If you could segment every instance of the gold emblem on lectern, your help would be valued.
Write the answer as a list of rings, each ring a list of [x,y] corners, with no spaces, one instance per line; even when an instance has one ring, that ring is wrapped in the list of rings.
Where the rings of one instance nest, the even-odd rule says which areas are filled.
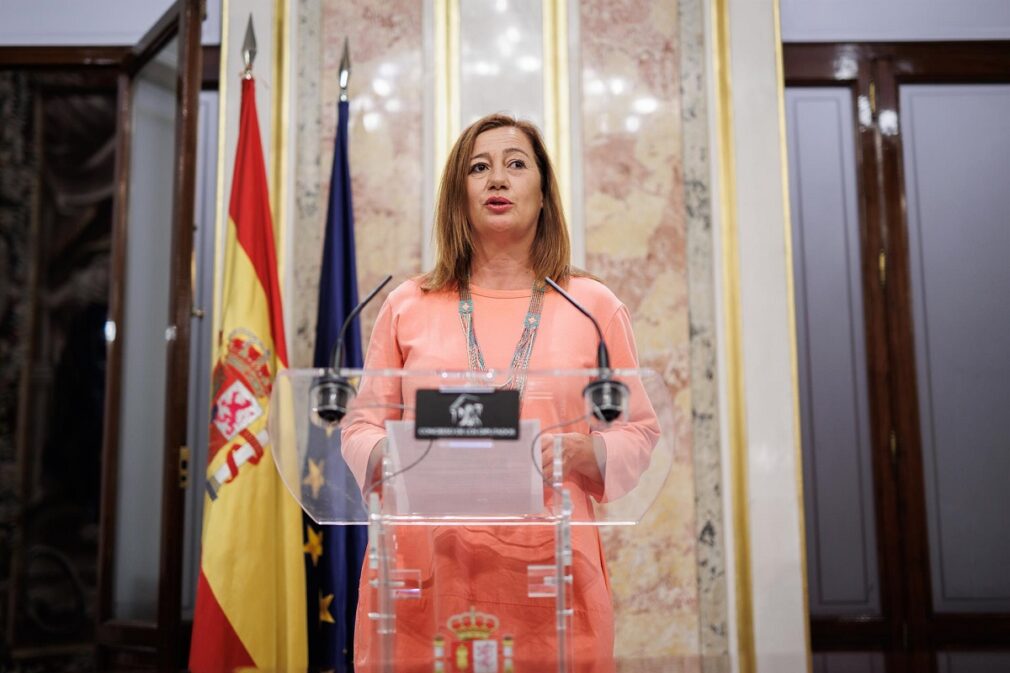
[[[455,636],[457,641],[467,641],[479,639],[487,639],[499,626],[498,618],[490,614],[476,611],[475,607],[471,606],[470,611],[451,616],[447,622],[447,627]]]
[[[445,661],[440,658],[448,652],[452,652],[455,673],[504,673],[514,670],[513,665],[514,640],[511,636],[505,636],[499,649],[499,641],[493,637],[500,625],[500,620],[494,615],[478,611],[472,605],[469,610],[452,616],[446,622],[446,627],[451,633],[449,647],[445,647],[445,641],[441,635],[435,636],[436,670],[447,670]]]

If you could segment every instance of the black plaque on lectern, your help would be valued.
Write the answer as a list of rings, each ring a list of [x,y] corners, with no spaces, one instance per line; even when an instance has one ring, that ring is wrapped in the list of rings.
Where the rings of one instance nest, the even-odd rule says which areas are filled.
[[[462,389],[418,389],[416,398],[415,439],[462,438],[483,438],[501,440],[514,440],[519,438],[519,392],[514,390],[460,388]]]

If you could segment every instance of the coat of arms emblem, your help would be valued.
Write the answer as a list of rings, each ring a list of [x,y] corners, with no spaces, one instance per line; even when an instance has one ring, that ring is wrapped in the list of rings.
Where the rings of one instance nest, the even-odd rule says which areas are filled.
[[[469,611],[451,616],[446,623],[447,630],[452,634],[448,642],[443,634],[436,635],[433,644],[436,673],[514,673],[514,638],[510,635],[504,635],[499,642],[496,635],[500,625],[499,618],[491,614],[477,611],[472,605]]]
[[[228,334],[226,350],[215,368],[213,380],[215,395],[212,416],[213,427],[218,431],[211,433],[211,455],[228,446],[228,454],[225,462],[208,479],[207,487],[210,498],[215,499],[222,485],[237,477],[241,466],[246,463],[257,464],[262,456],[267,439],[265,431],[261,429],[256,433],[254,426],[265,414],[265,409],[271,390],[271,353],[256,335],[241,327]]]

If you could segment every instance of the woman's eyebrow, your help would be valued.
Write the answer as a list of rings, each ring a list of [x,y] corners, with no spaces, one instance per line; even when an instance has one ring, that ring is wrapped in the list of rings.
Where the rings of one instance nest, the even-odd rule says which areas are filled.
[[[523,149],[516,147],[511,147],[504,150],[502,154],[507,154],[519,152],[525,156],[530,156]],[[489,152],[482,152],[482,153],[471,156],[471,161],[481,158],[487,160],[491,159]]]

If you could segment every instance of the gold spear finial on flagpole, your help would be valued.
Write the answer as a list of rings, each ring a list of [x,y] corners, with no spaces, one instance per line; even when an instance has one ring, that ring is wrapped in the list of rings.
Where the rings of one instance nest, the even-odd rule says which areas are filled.
[[[345,103],[348,99],[348,86],[351,69],[349,53],[349,39],[345,37],[339,71],[340,101]]]
[[[254,30],[252,13],[250,13],[242,49],[242,54],[244,65],[243,77],[251,80],[253,63],[255,59],[257,51],[256,40]]]

